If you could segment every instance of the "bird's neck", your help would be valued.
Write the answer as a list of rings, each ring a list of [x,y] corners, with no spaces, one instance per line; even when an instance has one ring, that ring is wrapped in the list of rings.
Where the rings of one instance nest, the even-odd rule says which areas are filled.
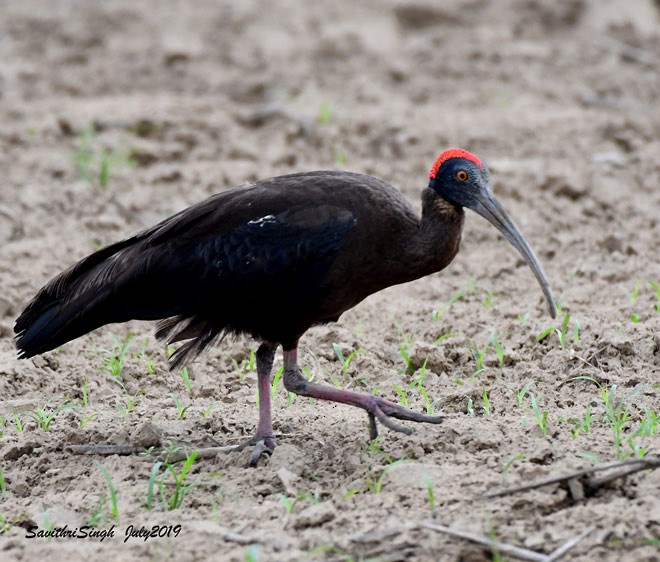
[[[426,188],[422,193],[422,215],[419,227],[419,235],[416,247],[418,266],[425,270],[425,275],[442,270],[451,262],[458,252],[464,221],[464,213],[463,209],[447,202],[431,189]]]

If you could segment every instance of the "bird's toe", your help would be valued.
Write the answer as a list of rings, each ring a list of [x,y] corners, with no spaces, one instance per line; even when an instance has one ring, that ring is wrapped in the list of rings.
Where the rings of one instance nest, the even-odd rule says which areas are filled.
[[[249,467],[255,467],[262,455],[266,454],[268,455],[272,455],[274,451],[275,445],[274,439],[264,438],[257,441],[254,448],[251,453],[247,465]]]

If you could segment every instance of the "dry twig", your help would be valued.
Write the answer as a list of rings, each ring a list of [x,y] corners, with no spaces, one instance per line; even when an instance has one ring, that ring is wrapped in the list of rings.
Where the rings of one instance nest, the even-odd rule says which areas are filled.
[[[455,530],[445,526],[423,521],[420,525],[421,527],[464,539],[482,545],[500,553],[530,562],[554,562],[561,559],[569,550],[573,548],[590,533],[593,531],[594,527],[590,527],[586,529],[581,533],[568,541],[547,555],[534,551],[467,532]]]
[[[622,461],[616,461],[582,469],[577,470],[564,475],[553,477],[523,485],[518,486],[503,490],[486,493],[485,498],[491,498],[505,496],[546,486],[558,483],[569,482],[573,480],[596,472],[600,472],[614,469],[624,467],[624,469],[609,475],[598,478],[587,478],[584,483],[584,487],[589,490],[594,491],[605,484],[615,480],[643,470],[656,468],[660,466],[660,456],[655,455],[643,458],[629,459]]]

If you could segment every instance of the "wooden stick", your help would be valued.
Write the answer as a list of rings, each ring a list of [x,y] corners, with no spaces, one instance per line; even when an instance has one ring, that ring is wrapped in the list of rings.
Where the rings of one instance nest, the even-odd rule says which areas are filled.
[[[623,467],[627,467],[626,470],[618,472],[615,476],[610,476],[598,479],[593,479],[586,482],[587,487],[594,489],[603,484],[609,482],[614,479],[623,477],[629,474],[650,468],[657,468],[660,464],[660,456],[655,455],[644,458],[630,459],[622,461],[616,461],[582,469],[577,470],[568,474],[549,478],[528,484],[518,486],[495,492],[488,492],[484,497],[489,498],[500,497],[534,489],[557,483],[563,482],[578,477],[597,472]]]
[[[572,539],[571,539],[550,553],[546,559],[546,562],[554,562],[558,560],[564,556],[569,550],[573,548],[596,528],[593,526],[589,526],[578,535]]]
[[[427,522],[421,522],[419,526],[432,530],[467,540],[481,545],[504,554],[515,557],[519,559],[531,562],[547,562],[547,556],[530,550],[497,541],[470,533],[462,531],[455,530],[445,526]]]

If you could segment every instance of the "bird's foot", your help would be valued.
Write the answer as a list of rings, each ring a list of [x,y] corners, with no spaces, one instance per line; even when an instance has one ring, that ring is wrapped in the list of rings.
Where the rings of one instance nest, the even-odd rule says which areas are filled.
[[[366,410],[369,416],[370,434],[370,439],[375,440],[378,435],[377,420],[385,426],[392,430],[410,435],[413,430],[394,422],[391,418],[416,422],[421,422],[438,424],[443,420],[443,416],[433,416],[414,411],[380,397],[332,387],[308,381],[300,373],[297,363],[297,350],[284,350],[284,357],[285,368],[283,377],[285,388],[290,392],[317,399],[352,405]]]
[[[273,435],[261,435],[257,434],[237,446],[232,450],[235,452],[239,452],[251,446],[254,446],[247,463],[247,467],[255,467],[263,454],[272,455],[276,446],[276,441]]]
[[[443,416],[433,416],[408,409],[388,400],[377,396],[365,395],[358,393],[350,393],[355,395],[352,399],[359,398],[353,404],[366,410],[369,418],[370,434],[370,440],[375,440],[378,436],[377,420],[386,427],[394,431],[401,432],[409,435],[413,433],[412,429],[401,425],[394,422],[391,418],[419,422],[438,424],[444,420]]]

